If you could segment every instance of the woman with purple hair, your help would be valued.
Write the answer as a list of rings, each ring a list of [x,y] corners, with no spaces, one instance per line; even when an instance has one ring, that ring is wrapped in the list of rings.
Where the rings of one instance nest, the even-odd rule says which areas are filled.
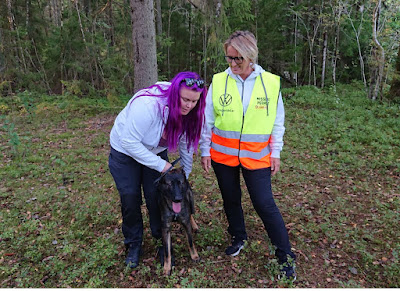
[[[169,82],[159,82],[136,93],[117,117],[110,134],[110,141],[111,149],[109,157],[109,168],[115,182],[120,195],[122,215],[122,230],[127,251],[126,264],[132,268],[138,266],[141,252],[143,233],[143,223],[141,211],[142,198],[141,187],[143,187],[144,196],[149,215],[149,219],[152,236],[156,239],[161,239],[161,220],[154,182],[161,174],[173,166],[168,161],[167,150],[174,152],[178,149],[186,176],[187,178],[192,170],[193,152],[197,148],[204,121],[205,99],[207,92],[204,82],[196,72],[180,72]],[[161,246],[159,252],[160,258],[163,258]]]

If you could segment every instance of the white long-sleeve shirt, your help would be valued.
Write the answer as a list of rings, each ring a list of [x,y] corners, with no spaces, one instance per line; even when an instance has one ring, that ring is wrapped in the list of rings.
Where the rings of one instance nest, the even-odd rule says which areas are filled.
[[[129,101],[124,109],[118,114],[110,134],[110,145],[117,151],[127,155],[133,158],[138,162],[150,168],[162,172],[167,162],[156,154],[165,151],[166,147],[158,146],[168,118],[168,114],[167,99],[154,96],[142,96],[132,101],[137,95],[144,92],[139,90]],[[193,156],[193,149],[187,150],[186,138],[183,136],[180,141],[178,146],[182,164],[187,178],[192,170]],[[156,95],[160,93],[157,88],[153,88],[147,93]],[[170,86],[170,82],[159,82],[156,84],[166,87]]]
[[[240,96],[242,96],[243,111],[243,115],[246,113],[251,97],[256,78],[265,71],[260,65],[254,64],[254,71],[244,80],[238,75],[233,74],[229,67],[225,72],[235,79]],[[280,158],[280,153],[283,146],[283,136],[285,131],[284,122],[284,107],[281,93],[279,93],[276,118],[274,124],[271,135],[270,148],[271,146],[271,157],[276,158]],[[200,143],[201,156],[210,156],[211,140],[212,131],[215,122],[214,109],[212,97],[212,85],[211,83],[206,99],[206,108],[205,110],[206,126],[203,130]]]

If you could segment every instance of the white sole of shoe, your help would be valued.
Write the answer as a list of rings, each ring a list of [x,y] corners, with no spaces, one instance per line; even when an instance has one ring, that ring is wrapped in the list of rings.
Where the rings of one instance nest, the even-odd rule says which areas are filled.
[[[243,248],[245,246],[243,245],[241,246],[240,247],[240,248],[234,253],[229,256],[232,256],[233,257],[238,255]]]

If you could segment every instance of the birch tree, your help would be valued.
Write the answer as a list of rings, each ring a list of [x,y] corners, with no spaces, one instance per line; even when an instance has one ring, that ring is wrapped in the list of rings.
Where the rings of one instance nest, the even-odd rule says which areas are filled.
[[[341,1],[335,2],[337,1],[330,1],[330,4],[332,11],[334,22],[335,31],[334,36],[333,52],[332,63],[332,81],[334,86],[336,86],[336,72],[337,64],[339,56],[339,48],[340,38],[341,22],[343,9],[343,5]]]
[[[381,89],[381,84],[383,76],[385,57],[385,52],[383,47],[378,39],[379,21],[380,11],[381,13],[381,7],[382,1],[378,0],[374,9],[373,14],[372,22],[373,26],[372,34],[372,38],[374,46],[372,50],[372,69],[370,81],[369,95],[368,95],[370,99],[375,100],[377,99]]]
[[[351,15],[351,11],[345,9],[345,13],[348,18],[349,21],[354,32],[356,39],[358,51],[358,56],[360,65],[361,73],[361,78],[363,82],[365,88],[367,88],[367,83],[366,79],[365,72],[364,58],[362,53],[360,41],[360,37],[362,30],[364,15],[364,5],[361,5],[359,9],[361,16],[360,22],[358,28],[356,28],[352,19]]]

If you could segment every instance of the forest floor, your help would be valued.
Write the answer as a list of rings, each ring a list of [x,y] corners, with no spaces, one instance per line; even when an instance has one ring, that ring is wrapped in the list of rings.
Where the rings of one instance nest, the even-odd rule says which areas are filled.
[[[400,164],[399,108],[365,100],[358,88],[343,86],[336,91],[323,92],[310,87],[284,91],[286,116],[285,145],[281,155],[281,171],[272,180],[275,200],[284,218],[296,258],[297,281],[293,283],[277,279],[278,267],[273,248],[255,211],[243,182],[243,205],[249,240],[238,257],[228,257],[223,253],[230,240],[220,194],[214,173],[206,175],[200,167],[200,157],[196,155],[190,181],[195,194],[196,212],[195,217],[200,229],[193,237],[201,258],[200,262],[192,262],[187,248],[186,238],[180,226],[174,224],[172,236],[176,263],[171,276],[164,276],[156,254],[156,242],[151,238],[145,204],[142,208],[145,228],[142,260],[138,269],[132,270],[124,266],[125,251],[122,234],[119,196],[112,178],[108,170],[109,134],[115,118],[122,106],[111,108],[107,102],[64,97],[42,98],[35,102],[24,102],[24,96],[9,97],[8,101],[0,105],[1,114],[0,205],[0,287],[49,288],[67,287],[218,288],[272,288],[276,287],[321,288],[349,288],[400,287],[400,190],[399,186]]]

